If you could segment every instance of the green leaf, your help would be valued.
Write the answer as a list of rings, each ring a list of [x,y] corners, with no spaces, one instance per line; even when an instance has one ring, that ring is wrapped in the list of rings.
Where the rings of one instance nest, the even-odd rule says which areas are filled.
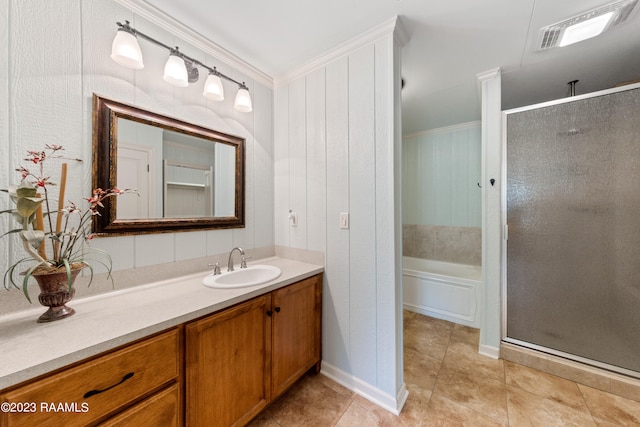
[[[17,210],[21,217],[28,218],[36,212],[38,208],[42,203],[44,199],[40,198],[30,197],[20,197],[16,203]]]
[[[21,186],[15,188],[17,197],[20,198],[35,198],[35,197],[37,193],[37,189],[34,187],[25,185],[21,185]]]

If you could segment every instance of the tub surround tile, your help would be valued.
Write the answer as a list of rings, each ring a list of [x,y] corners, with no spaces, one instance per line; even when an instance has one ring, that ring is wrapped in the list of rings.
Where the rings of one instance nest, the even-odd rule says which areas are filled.
[[[481,227],[464,227],[403,224],[403,255],[412,257],[472,265],[481,265]]]

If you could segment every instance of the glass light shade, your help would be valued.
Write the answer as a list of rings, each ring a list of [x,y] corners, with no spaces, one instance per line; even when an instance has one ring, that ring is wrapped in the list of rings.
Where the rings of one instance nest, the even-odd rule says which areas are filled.
[[[168,83],[175,86],[180,87],[188,87],[188,74],[184,60],[180,57],[174,54],[171,54],[168,59],[165,65],[163,79]]]
[[[136,36],[128,31],[120,29],[117,32],[112,44],[112,49],[111,58],[119,64],[132,69],[141,69],[144,67],[142,55]]]
[[[222,83],[220,77],[210,72],[205,82],[203,94],[206,98],[217,101],[221,101],[224,100],[224,91]]]
[[[562,38],[558,46],[565,46],[585,40],[596,36],[602,33],[615,12],[610,12],[591,19],[578,23],[568,27],[564,30]]]
[[[241,112],[252,112],[252,101],[249,92],[246,88],[241,87],[236,94],[235,101],[234,105],[235,109]]]

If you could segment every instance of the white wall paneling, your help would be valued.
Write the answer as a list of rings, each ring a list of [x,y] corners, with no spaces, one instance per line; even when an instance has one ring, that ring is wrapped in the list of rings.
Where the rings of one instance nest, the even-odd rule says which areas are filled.
[[[350,301],[349,297],[350,243],[350,229],[339,229],[338,222],[339,212],[349,212],[349,131],[348,108],[349,103],[348,92],[348,58],[344,57],[326,66],[326,198],[327,208],[325,272],[325,290],[323,294],[323,359],[328,361],[346,371],[350,371],[349,342],[350,320],[349,315]]]
[[[7,184],[14,181],[9,179],[12,172],[10,169],[11,161],[14,157],[13,148],[13,144],[8,143],[9,139],[9,107],[10,103],[8,82],[9,80],[9,61],[4,60],[0,62],[0,179],[1,187],[5,188]],[[9,52],[9,0],[0,0],[0,52],[4,55],[3,59],[7,59],[5,52]],[[14,251],[9,251],[10,240],[4,237],[4,242],[0,242],[0,266],[5,261],[9,259],[9,253]],[[8,230],[11,219],[8,215],[0,215],[0,230]],[[9,209],[10,203],[8,197],[0,197],[0,212]]]
[[[284,86],[275,90],[274,95],[274,217],[274,240],[276,245],[285,246],[290,246],[288,213],[290,208],[290,188],[289,190],[290,176],[289,145],[289,86]]]
[[[471,122],[464,124],[407,135],[403,139],[403,224],[413,224],[480,227],[481,223],[481,189],[476,185],[480,182],[481,164],[481,139],[480,122]]]
[[[376,316],[376,249],[375,206],[376,160],[375,155],[374,52],[374,46],[371,45],[360,49],[349,56],[349,142],[350,222],[351,235],[350,246],[350,289],[351,357],[359,362],[353,365],[353,374],[367,382],[376,384],[376,328],[371,326],[371,322]]]
[[[325,289],[323,305],[323,371],[368,398],[395,412],[402,404],[397,395],[406,396],[402,379],[401,332],[400,247],[401,217],[399,208],[401,139],[399,124],[399,48],[392,33],[351,50],[344,55],[297,77],[275,90],[276,224],[276,243],[302,249],[325,250]],[[289,207],[298,213],[299,224],[296,231],[287,225],[286,216]],[[349,229],[339,228],[339,212],[350,212]],[[287,150],[289,162],[285,161]]]
[[[289,247],[307,249],[307,232],[308,228],[307,207],[307,146],[306,109],[306,78],[301,78],[289,84],[289,164],[290,170],[289,193],[289,209],[297,215],[298,226],[289,228]]]
[[[307,249],[326,252],[327,212],[326,154],[326,106],[325,69],[315,71],[306,77],[306,110],[307,170],[306,193],[314,192],[314,196],[307,199],[306,211],[308,212]]]
[[[274,197],[273,89],[264,85],[264,78],[258,83],[216,56],[214,50],[182,40],[158,20],[144,17],[113,1],[60,0],[54,3],[44,3],[31,0],[0,0],[0,56],[0,134],[2,187],[19,182],[19,175],[10,172],[20,165],[27,149],[38,149],[46,143],[64,145],[69,157],[84,158],[83,164],[70,164],[66,198],[80,204],[91,190],[91,169],[92,99],[93,93],[246,138],[246,225],[244,229],[203,231],[175,234],[126,236],[93,239],[90,246],[110,250],[116,271],[202,257],[225,252],[238,245],[248,249],[273,245]],[[129,70],[109,59],[111,44],[117,29],[116,22],[128,20],[138,29],[168,45],[178,45],[182,51],[247,84],[253,97],[255,111],[241,114],[232,107],[237,85],[225,83],[226,99],[220,103],[207,100],[201,95],[206,72],[202,69],[200,81],[185,88],[176,88],[164,82],[162,77],[167,51],[141,39],[145,68],[141,70]],[[0,239],[0,271],[5,271],[21,248],[12,238]],[[10,296],[0,301],[0,311],[5,312],[28,307],[28,302]],[[92,290],[112,291],[111,282],[92,284]],[[2,218],[4,230],[9,220]],[[57,170],[51,179],[58,181]],[[84,289],[78,289],[78,296],[82,296]]]

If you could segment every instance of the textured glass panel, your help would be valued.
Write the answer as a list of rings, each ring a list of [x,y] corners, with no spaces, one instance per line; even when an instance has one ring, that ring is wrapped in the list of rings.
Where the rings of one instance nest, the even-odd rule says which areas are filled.
[[[636,89],[512,114],[507,116],[507,220],[509,227],[507,250],[507,337],[516,339],[627,369],[640,372],[640,90]]]

